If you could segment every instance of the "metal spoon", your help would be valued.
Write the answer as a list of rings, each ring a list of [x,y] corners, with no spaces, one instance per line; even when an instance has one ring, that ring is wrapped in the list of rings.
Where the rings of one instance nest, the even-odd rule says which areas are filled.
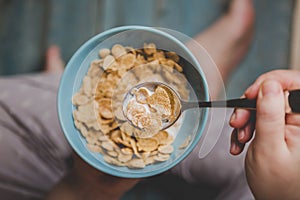
[[[206,101],[190,102],[182,100],[179,95],[174,89],[167,85],[163,83],[159,82],[146,82],[135,86],[129,90],[125,96],[123,103],[123,112],[128,122],[132,125],[136,127],[127,117],[126,112],[126,108],[130,99],[134,98],[134,95],[132,91],[136,90],[142,87],[146,88],[153,93],[157,87],[161,87],[165,89],[170,96],[172,97],[173,101],[173,111],[172,115],[167,118],[162,120],[162,130],[166,129],[173,125],[177,121],[181,114],[183,112],[188,109],[203,107],[220,107],[241,108],[255,110],[256,108],[256,99],[251,99],[243,98],[226,100],[216,101]],[[288,106],[291,110],[287,112],[300,113],[300,90],[293,90],[288,92]]]

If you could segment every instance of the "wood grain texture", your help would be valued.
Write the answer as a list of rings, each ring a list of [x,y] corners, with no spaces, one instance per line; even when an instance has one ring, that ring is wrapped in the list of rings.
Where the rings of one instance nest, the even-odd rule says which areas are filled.
[[[222,0],[151,0],[147,1],[133,0],[91,0],[87,1],[75,0],[32,0],[28,1],[10,0],[0,0],[0,74],[5,75],[9,74],[26,73],[43,69],[44,52],[50,44],[58,44],[62,49],[62,56],[66,63],[73,54],[87,39],[96,34],[113,27],[125,25],[141,25],[170,28],[192,37],[206,28],[222,15],[226,1]],[[261,73],[275,69],[288,67],[290,56],[290,34],[293,5],[294,0],[279,1],[267,0],[261,1],[255,0],[256,20],[255,33],[252,45],[247,55],[236,71],[231,77],[227,85],[227,97],[239,97],[248,85],[252,83]]]
[[[300,2],[299,0],[295,0],[294,10],[293,14],[292,25],[291,37],[290,56],[290,67],[293,69],[300,69]]]

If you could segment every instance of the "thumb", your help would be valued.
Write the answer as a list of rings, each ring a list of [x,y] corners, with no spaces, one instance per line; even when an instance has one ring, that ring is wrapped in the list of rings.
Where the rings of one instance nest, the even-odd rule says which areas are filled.
[[[256,142],[265,146],[267,145],[271,148],[277,148],[284,143],[285,119],[285,105],[284,94],[281,86],[278,82],[270,80],[266,80],[262,85],[259,91],[257,102],[256,125],[256,133],[255,138]]]

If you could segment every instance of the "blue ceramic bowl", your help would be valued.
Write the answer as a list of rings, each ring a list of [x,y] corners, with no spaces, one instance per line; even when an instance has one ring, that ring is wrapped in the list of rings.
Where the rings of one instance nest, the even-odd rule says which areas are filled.
[[[131,46],[135,48],[142,47],[145,42],[152,42],[156,44],[157,48],[175,52],[179,55],[187,60],[190,64],[184,67],[184,73],[193,89],[198,99],[205,100],[209,99],[207,86],[204,74],[199,64],[187,47],[179,40],[165,31],[155,28],[139,26],[126,26],[111,29],[95,36],[82,45],[71,58],[67,65],[61,80],[58,95],[58,111],[60,123],[66,138],[76,153],[84,160],[92,166],[101,171],[108,174],[120,177],[131,178],[140,178],[147,177],[159,174],[168,170],[184,159],[193,149],[198,142],[202,134],[207,118],[207,109],[195,109],[186,111],[178,133],[173,144],[175,150],[167,161],[149,165],[142,169],[133,169],[111,165],[107,163],[103,160],[103,156],[99,153],[90,152],[86,147],[86,141],[74,125],[72,114],[75,108],[72,104],[71,99],[74,94],[78,91],[81,86],[82,81],[92,61],[98,58],[98,51],[102,48],[110,48],[115,44],[121,44],[125,46]],[[191,140],[190,144],[184,149],[177,148],[190,136]]]

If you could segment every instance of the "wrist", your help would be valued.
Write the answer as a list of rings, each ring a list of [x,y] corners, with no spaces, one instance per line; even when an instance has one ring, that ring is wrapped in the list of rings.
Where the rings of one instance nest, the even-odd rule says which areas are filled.
[[[71,189],[78,197],[78,199],[84,199],[86,200],[98,198],[105,199],[118,199],[128,190],[124,190],[117,184],[120,182],[119,178],[114,177],[100,172],[96,169],[89,166],[84,166],[83,168],[82,164],[87,165],[86,163],[75,163],[74,167],[66,177],[66,182],[70,185]],[[78,162],[83,162],[82,160]]]
[[[119,199],[123,194],[136,185],[139,180],[137,179],[129,179],[121,178],[105,174],[94,168],[89,165],[81,159],[76,155],[75,160],[74,166],[70,173],[66,178],[69,179],[69,183],[79,194],[77,195],[82,195],[83,199],[88,200],[89,195],[91,199],[95,199],[95,197],[101,197],[101,199]]]

